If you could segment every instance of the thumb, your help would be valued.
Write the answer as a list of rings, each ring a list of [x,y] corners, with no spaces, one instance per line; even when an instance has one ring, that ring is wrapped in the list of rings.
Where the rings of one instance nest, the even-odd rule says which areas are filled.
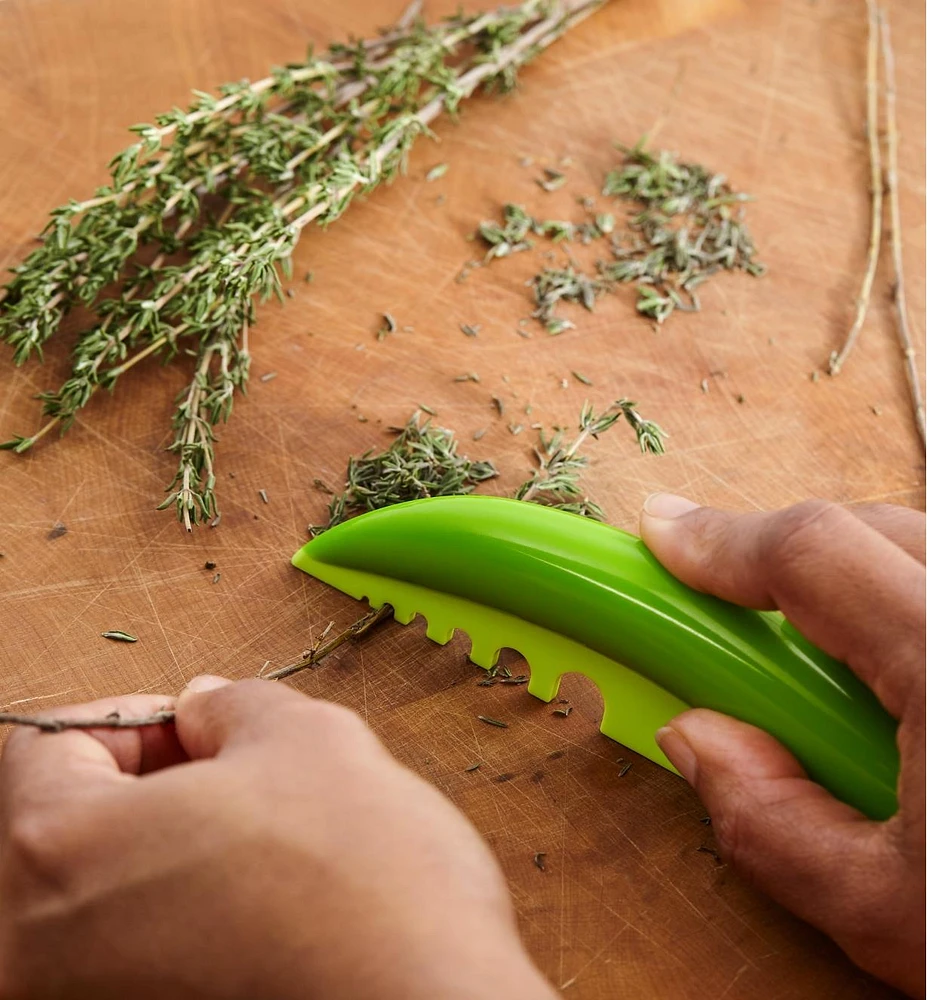
[[[233,682],[216,676],[204,675],[192,679],[178,698],[175,711],[175,725],[178,741],[192,760],[221,756],[243,746],[251,747],[281,740],[296,741],[331,736],[331,729],[346,718],[354,718],[354,714],[339,706],[309,698],[282,684],[256,679]],[[366,733],[366,728],[358,721],[358,727]]]
[[[655,735],[661,749],[696,791],[709,813],[722,856],[750,881],[801,918],[824,931],[865,967],[865,954],[884,955],[888,946],[897,945],[897,895],[886,888],[895,885],[903,896],[904,877],[885,825],[872,822],[807,778],[799,762],[770,735],[757,728],[709,710],[697,709],[682,713]],[[860,926],[860,915],[865,914],[866,927]]]

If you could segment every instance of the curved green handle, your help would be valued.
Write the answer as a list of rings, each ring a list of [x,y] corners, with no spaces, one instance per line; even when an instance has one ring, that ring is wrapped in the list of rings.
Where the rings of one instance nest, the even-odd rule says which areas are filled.
[[[326,565],[405,583],[503,612],[566,638],[632,670],[689,705],[715,709],[767,730],[794,753],[814,780],[873,818],[887,818],[897,810],[898,756],[894,721],[850,670],[812,645],[778,614],[747,610],[693,590],[670,575],[635,536],[589,519],[531,503],[483,496],[430,498],[371,512],[327,532],[294,555],[294,564],[324,579]]]

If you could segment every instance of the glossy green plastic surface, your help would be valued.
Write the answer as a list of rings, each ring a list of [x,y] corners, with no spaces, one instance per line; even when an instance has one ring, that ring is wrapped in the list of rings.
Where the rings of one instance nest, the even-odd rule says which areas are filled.
[[[691,590],[665,571],[638,538],[607,525],[538,505],[500,498],[465,496],[414,501],[366,514],[327,532],[301,549],[293,558],[294,565],[356,597],[366,596],[374,607],[389,602],[402,622],[421,612],[429,621],[429,637],[446,643],[457,627],[471,635],[473,661],[489,668],[503,646],[520,650],[531,665],[530,692],[550,701],[564,672],[583,672],[598,684],[605,702],[602,731],[668,767],[653,739],[653,731],[687,706],[707,707],[739,718],[771,732],[797,756],[812,778],[874,819],[895,813],[898,763],[894,723],[867,688],[846,668],[809,643],[778,614],[750,611]]]

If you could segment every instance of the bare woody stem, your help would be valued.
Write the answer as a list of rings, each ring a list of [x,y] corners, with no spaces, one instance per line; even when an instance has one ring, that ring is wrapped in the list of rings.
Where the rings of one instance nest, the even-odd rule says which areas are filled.
[[[116,711],[99,718],[79,719],[67,719],[15,713],[0,713],[0,725],[22,725],[34,727],[44,732],[59,733],[68,730],[143,728],[147,726],[170,724],[175,721],[175,711],[166,708],[147,716],[123,718]],[[346,643],[363,637],[392,614],[393,608],[388,604],[370,612],[321,645],[309,651],[293,663],[261,676],[263,680],[274,681],[288,678],[301,671],[314,667],[326,657]]]
[[[871,208],[870,229],[866,266],[857,302],[854,321],[840,350],[832,353],[829,362],[829,374],[834,376],[839,373],[853,349],[860,334],[868,308],[877,265],[881,241],[882,221],[883,183],[880,145],[878,131],[878,62],[879,16],[875,0],[866,0],[868,16],[867,64],[866,83],[867,105],[867,138],[869,151]]]
[[[173,722],[175,715],[174,710],[164,709],[148,716],[129,718],[122,718],[116,711],[104,717],[92,719],[60,719],[13,713],[0,713],[0,725],[23,725],[35,727],[44,732],[59,733],[65,730],[107,728],[115,729],[138,728],[153,725],[160,725]]]
[[[922,443],[927,442],[925,435],[925,409],[918,368],[910,327],[905,292],[901,225],[898,183],[898,154],[899,140],[897,124],[895,63],[887,11],[884,7],[879,10],[879,20],[885,81],[884,97],[886,152],[886,191],[889,207],[891,249],[894,273],[894,301],[898,339],[902,350],[916,424]]]
[[[390,605],[385,604],[378,609],[372,611],[329,640],[314,649],[310,650],[297,661],[263,675],[263,679],[275,681],[284,679],[304,670],[313,667],[345,643],[360,638],[368,633],[392,614],[393,610]]]

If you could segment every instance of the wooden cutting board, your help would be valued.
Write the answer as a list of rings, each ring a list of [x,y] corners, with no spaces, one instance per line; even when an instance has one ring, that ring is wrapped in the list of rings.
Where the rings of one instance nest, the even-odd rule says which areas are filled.
[[[839,379],[810,380],[847,329],[864,256],[868,209],[863,82],[865,22],[863,2],[796,0],[743,4],[732,0],[616,0],[527,69],[519,92],[500,100],[478,100],[414,151],[408,176],[359,205],[328,232],[309,232],[298,247],[294,273],[316,272],[313,285],[294,282],[292,301],[264,308],[253,338],[255,380],[219,443],[221,526],[186,536],[169,514],[152,510],[174,469],[166,446],[173,400],[187,374],[153,365],[89,408],[63,443],[50,442],[23,459],[0,455],[0,702],[32,710],[129,691],[175,692],[197,671],[244,677],[295,658],[333,618],[339,625],[357,618],[359,607],[291,569],[287,560],[325,509],[313,477],[338,484],[348,455],[386,442],[385,430],[425,403],[459,433],[472,458],[492,458],[504,470],[493,491],[511,490],[530,470],[533,431],[513,437],[490,403],[494,394],[546,424],[573,422],[586,397],[599,406],[627,394],[672,434],[665,458],[643,457],[619,428],[590,449],[589,491],[618,526],[633,528],[641,502],[654,489],[676,490],[703,502],[745,509],[778,507],[809,497],[922,505],[924,470],[891,321],[888,267],[880,266],[873,304],[858,350]],[[391,625],[294,682],[300,690],[355,707],[401,760],[450,795],[486,836],[503,861],[530,949],[551,981],[576,998],[863,998],[889,994],[853,968],[829,942],[754,892],[714,858],[702,808],[683,782],[597,734],[601,705],[594,688],[569,677],[563,691],[576,710],[566,719],[516,687],[479,688],[462,641],[436,648],[416,626]],[[104,0],[3,0],[0,14],[0,265],[21,260],[50,208],[103,182],[105,161],[126,143],[126,127],[207,88],[301,56],[307,43],[366,34],[399,14],[400,0],[165,0],[157,5]],[[549,217],[579,217],[576,195],[597,194],[616,138],[630,143],[658,125],[656,142],[728,173],[737,187],[757,195],[748,217],[770,272],[764,280],[723,275],[705,290],[702,313],[677,317],[658,333],[635,315],[630,293],[610,297],[562,337],[516,335],[517,320],[530,310],[524,281],[542,265],[536,254],[500,261],[458,285],[453,276],[474,251],[465,236],[511,199]],[[924,5],[893,2],[902,140],[900,183],[911,307],[920,346],[924,308]],[[39,425],[32,393],[55,385],[66,369],[66,344],[57,344],[44,365],[13,371],[5,351],[0,379],[0,433],[29,432]],[[566,188],[546,194],[533,182],[541,167],[571,156]],[[415,329],[375,341],[384,310]],[[105,642],[99,632],[114,627],[140,636],[133,647]],[[444,179],[426,184],[423,174],[438,161],[450,164]],[[480,726],[477,713],[506,719],[507,731]],[[479,372],[480,384],[452,381],[465,370]],[[459,323],[480,324],[478,338],[463,337]],[[536,852],[546,853],[546,872],[532,864]]]

